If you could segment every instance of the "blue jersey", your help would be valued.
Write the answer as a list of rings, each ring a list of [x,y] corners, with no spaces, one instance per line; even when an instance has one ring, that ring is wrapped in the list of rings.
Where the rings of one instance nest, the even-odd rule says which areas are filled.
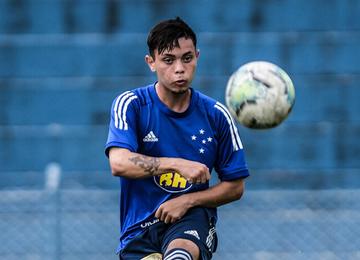
[[[118,96],[112,104],[109,132],[105,150],[107,155],[111,147],[121,147],[140,154],[156,157],[170,157],[181,158],[199,162],[205,164],[211,172],[214,168],[220,180],[227,181],[248,177],[249,173],[244,157],[243,148],[236,126],[230,114],[225,106],[191,88],[191,99],[189,107],[185,112],[179,113],[170,110],[159,98],[156,93],[154,84],[148,86],[125,92]],[[161,175],[140,179],[120,178],[121,193],[120,208],[121,236],[118,250],[122,249],[130,240],[141,233],[144,226],[151,222],[158,207],[164,202],[181,194],[203,190],[209,188],[209,183],[203,184],[190,184],[179,173],[170,171]]]

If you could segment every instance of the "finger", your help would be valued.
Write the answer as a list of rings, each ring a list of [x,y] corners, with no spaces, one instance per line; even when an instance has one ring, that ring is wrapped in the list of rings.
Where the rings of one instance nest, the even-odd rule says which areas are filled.
[[[210,180],[211,176],[209,169],[207,167],[206,175],[206,179],[207,181]]]
[[[190,177],[190,183],[192,184],[196,184],[197,182],[197,178],[196,177],[192,177],[191,179]]]
[[[201,184],[202,182],[201,177],[197,178],[194,182],[196,184]]]
[[[155,215],[155,217],[159,219],[159,220],[163,220],[161,218],[162,213],[162,209],[163,208],[159,207],[156,212]]]
[[[164,220],[164,222],[165,224],[172,223],[171,220],[171,216],[169,215],[167,215]]]
[[[201,176],[202,178],[201,179],[201,183],[206,183],[207,182],[207,178],[206,174],[205,174]]]
[[[179,221],[179,218],[174,217],[172,218],[171,219],[171,223],[175,223],[178,219]]]
[[[207,174],[203,173],[197,178],[196,183],[199,184],[206,183],[207,179],[206,181],[206,175]]]
[[[197,179],[196,184],[200,184],[205,182],[205,175],[202,175]]]
[[[162,214],[161,219],[162,217],[162,221],[166,223],[166,224],[169,223],[168,217],[169,219],[169,213],[165,211],[163,211]]]

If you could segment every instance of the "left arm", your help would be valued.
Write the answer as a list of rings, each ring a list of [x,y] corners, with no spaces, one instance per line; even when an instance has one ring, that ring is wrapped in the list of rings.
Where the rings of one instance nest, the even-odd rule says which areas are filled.
[[[240,199],[244,191],[244,179],[238,179],[231,181],[224,181],[217,184],[205,190],[191,193],[184,194],[180,196],[165,202],[156,210],[155,216],[166,223],[172,223],[180,219],[190,208],[198,206],[207,207],[218,207],[233,201]]]

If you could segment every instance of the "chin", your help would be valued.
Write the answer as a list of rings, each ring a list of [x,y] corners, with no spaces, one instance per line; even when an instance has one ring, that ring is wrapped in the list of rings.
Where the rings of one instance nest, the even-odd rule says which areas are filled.
[[[187,93],[189,89],[189,87],[183,87],[185,88],[177,89],[172,91],[173,94],[181,95]]]

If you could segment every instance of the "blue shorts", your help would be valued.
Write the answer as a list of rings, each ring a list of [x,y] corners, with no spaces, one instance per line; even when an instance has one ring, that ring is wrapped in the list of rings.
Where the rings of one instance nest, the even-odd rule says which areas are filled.
[[[217,245],[217,238],[215,226],[216,218],[215,219],[213,209],[209,209],[200,207],[190,209],[178,222],[170,224],[165,224],[164,222],[160,221],[150,226],[142,233],[129,242],[119,253],[119,259],[134,260],[138,260],[153,253],[159,253],[164,254],[170,242],[179,238],[191,240],[193,242],[200,248],[200,259],[207,260],[212,258],[212,253],[215,252]]]

